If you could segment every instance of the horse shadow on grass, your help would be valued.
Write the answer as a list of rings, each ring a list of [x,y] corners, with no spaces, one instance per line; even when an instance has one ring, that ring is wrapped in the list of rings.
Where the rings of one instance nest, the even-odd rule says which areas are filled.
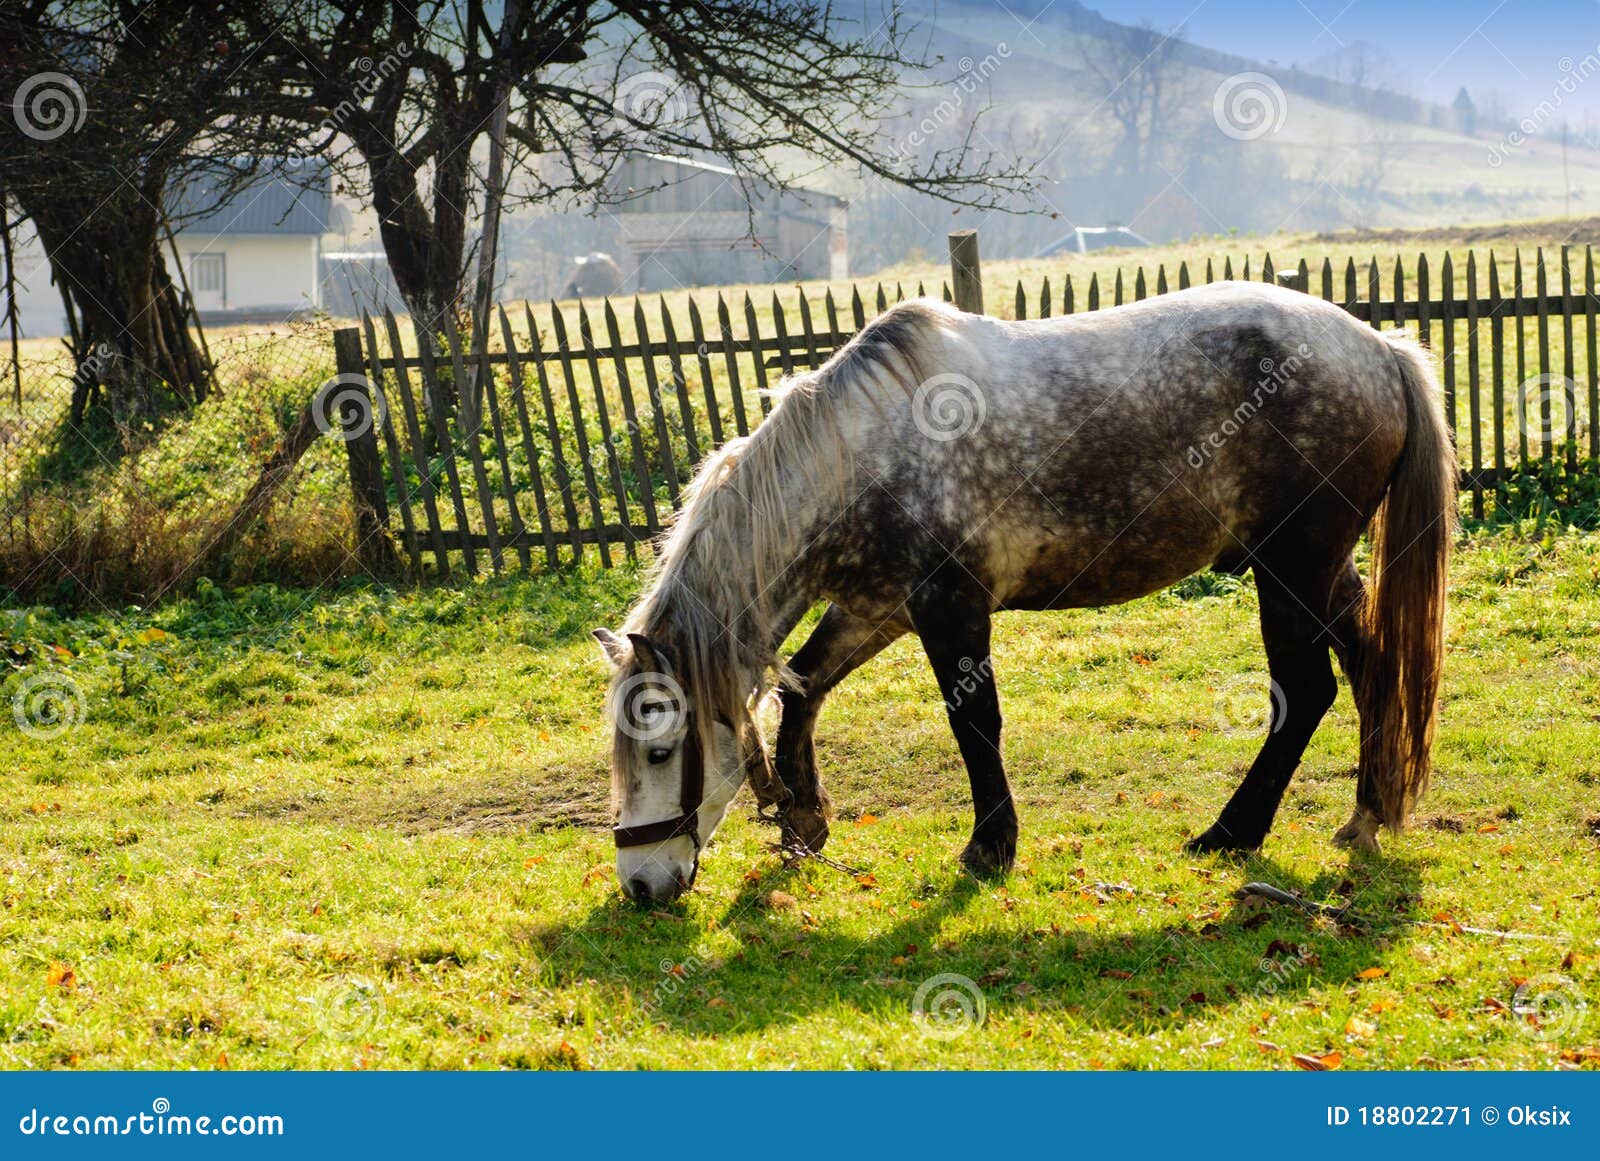
[[[592,909],[577,925],[544,933],[541,963],[553,985],[597,984],[606,995],[605,1010],[630,1012],[639,1029],[664,1025],[694,1036],[723,1036],[787,1025],[819,1010],[848,1006],[870,1020],[898,1023],[949,1001],[996,1015],[1051,1013],[1079,1024],[1137,1034],[1179,1027],[1226,1009],[1351,981],[1396,953],[1414,933],[1422,865],[1412,858],[1354,856],[1347,865],[1306,878],[1269,858],[1196,863],[1220,884],[1265,881],[1309,899],[1348,906],[1349,923],[1289,905],[1238,901],[1203,915],[1188,914],[1158,897],[1138,895],[1113,911],[1077,898],[1046,897],[1060,914],[1041,914],[1037,898],[1022,929],[1007,916],[1009,894],[961,875],[912,907],[882,908],[890,921],[865,936],[809,914],[806,882],[822,893],[857,890],[848,880],[786,871],[746,883],[716,918],[711,934],[677,910],[645,911],[616,897]],[[768,894],[776,887],[800,897],[775,909]]]

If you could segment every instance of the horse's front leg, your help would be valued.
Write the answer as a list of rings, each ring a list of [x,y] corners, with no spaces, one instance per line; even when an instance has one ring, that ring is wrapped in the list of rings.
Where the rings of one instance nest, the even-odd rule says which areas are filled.
[[[990,612],[981,592],[943,591],[935,581],[920,591],[911,616],[939,684],[947,715],[968,772],[974,802],[975,820],[972,836],[960,860],[974,875],[987,876],[1008,872],[1015,860],[1018,822],[1001,755],[1001,716],[990,649]]]
[[[908,627],[896,618],[877,620],[855,616],[831,604],[810,637],[790,661],[790,668],[801,680],[801,687],[780,689],[781,717],[775,753],[775,770],[792,799],[783,814],[785,845],[800,844],[813,851],[820,851],[828,838],[829,799],[820,781],[814,743],[814,730],[824,699],[846,676],[906,632]]]

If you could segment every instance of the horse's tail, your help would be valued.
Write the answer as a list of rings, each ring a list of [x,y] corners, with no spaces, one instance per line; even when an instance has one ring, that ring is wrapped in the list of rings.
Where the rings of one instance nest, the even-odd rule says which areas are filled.
[[[1428,783],[1444,645],[1444,615],[1448,560],[1456,525],[1456,455],[1440,404],[1438,388],[1427,354],[1414,342],[1397,333],[1385,335],[1399,372],[1406,415],[1406,438],[1386,496],[1372,523],[1372,594],[1366,606],[1367,653],[1362,669],[1362,767],[1373,775],[1376,801],[1365,805],[1381,808],[1381,821],[1393,831],[1401,830]]]

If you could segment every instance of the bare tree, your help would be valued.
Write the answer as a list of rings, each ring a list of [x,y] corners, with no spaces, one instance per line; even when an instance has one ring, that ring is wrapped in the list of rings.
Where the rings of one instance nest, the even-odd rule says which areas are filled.
[[[125,411],[157,408],[166,402],[198,403],[209,391],[209,369],[196,343],[162,254],[170,194],[187,182],[204,181],[215,198],[225,198],[258,175],[262,158],[282,154],[284,142],[274,137],[252,99],[251,74],[234,54],[231,24],[216,7],[135,0],[8,0],[0,9],[0,89],[11,99],[10,115],[0,116],[0,182],[11,210],[0,211],[7,234],[25,218],[46,250],[70,329],[68,344],[78,364],[70,412],[76,423],[98,397]]]
[[[1181,27],[1165,34],[1148,24],[1132,26],[1107,23],[1104,36],[1078,38],[1079,55],[1086,70],[1098,79],[1101,88],[1100,105],[1117,127],[1118,137],[1112,151],[1112,171],[1123,180],[1142,181],[1150,174],[1184,104],[1183,65],[1179,56],[1185,33]]]
[[[962,144],[924,157],[899,156],[882,135],[878,116],[892,104],[903,78],[928,64],[906,48],[906,30],[894,2],[875,20],[847,19],[819,0],[699,0],[691,5],[642,0],[534,0],[501,9],[501,27],[491,28],[483,0],[287,0],[266,4],[223,1],[250,29],[252,66],[275,87],[270,113],[297,121],[370,192],[395,281],[415,315],[436,324],[459,314],[471,250],[469,227],[480,181],[474,150],[508,84],[507,164],[516,177],[512,200],[540,202],[627,196],[608,185],[620,160],[633,150],[715,156],[731,163],[750,201],[761,186],[787,187],[794,176],[784,163],[801,154],[815,165],[843,166],[960,204],[991,206],[1032,184],[1025,167]]]

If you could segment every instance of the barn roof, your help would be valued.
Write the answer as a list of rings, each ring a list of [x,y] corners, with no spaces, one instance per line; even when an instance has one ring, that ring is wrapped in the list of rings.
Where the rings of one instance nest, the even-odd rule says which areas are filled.
[[[204,177],[196,178],[175,195],[172,213],[183,232],[215,235],[260,234],[318,235],[328,232],[332,205],[331,186],[325,165],[314,163],[292,180],[279,176],[265,176],[249,184],[227,201],[219,201],[218,184]]]
[[[622,213],[652,211],[703,212],[746,209],[744,193],[737,181],[720,181],[709,187],[706,183],[714,178],[731,179],[740,176],[734,168],[693,158],[640,151],[629,154],[612,179],[613,192],[621,196],[615,210]],[[822,191],[794,185],[787,192],[809,204],[828,203],[847,206],[848,200]],[[762,178],[746,175],[758,199],[779,194],[776,188]]]

